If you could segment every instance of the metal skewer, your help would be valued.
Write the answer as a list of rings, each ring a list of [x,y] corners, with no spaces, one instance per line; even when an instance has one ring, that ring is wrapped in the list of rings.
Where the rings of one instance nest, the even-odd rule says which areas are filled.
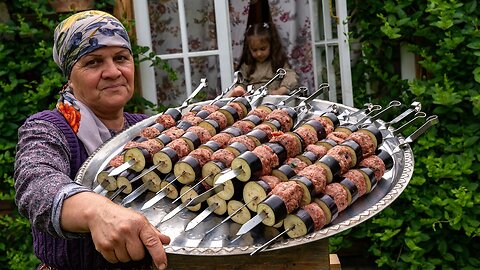
[[[283,236],[283,235],[287,233],[291,230],[295,228],[295,226],[293,226],[285,230],[279,234],[275,236],[275,237],[268,241],[264,244],[251,253],[249,254],[252,256],[258,252],[264,250],[269,246],[275,241],[279,238]]]
[[[130,159],[130,160],[124,163],[118,167],[117,167],[110,172],[108,176],[116,176],[123,172],[124,171],[128,169],[134,165],[136,161],[134,159]]]
[[[229,220],[250,203],[258,198],[256,195],[255,197],[250,200],[249,202],[245,203],[231,214],[231,215],[228,216],[215,226],[206,232],[205,234],[209,234],[210,233],[223,224],[227,221]]]
[[[393,108],[398,107],[402,105],[401,102],[394,100],[395,101],[391,101],[387,107],[381,111],[374,115],[370,117],[366,115],[356,123],[357,128],[358,127],[362,125],[366,120],[371,120],[372,123],[376,120],[380,118],[382,116],[388,111]]]
[[[240,71],[236,71],[233,75],[233,80],[232,84],[228,87],[227,87],[225,91],[222,91],[222,93],[213,99],[211,103],[213,103],[224,97],[224,95],[231,91],[235,86],[236,84],[243,83],[244,79],[242,74]]]
[[[199,214],[192,220],[188,223],[185,229],[185,232],[190,230],[194,228],[204,220],[219,207],[219,204],[217,203],[213,203],[207,208]]]
[[[248,94],[251,94],[251,98],[250,102],[253,106],[260,98],[262,98],[269,94],[268,93],[268,89],[267,87],[274,81],[278,79],[282,79],[286,74],[286,70],[282,68],[278,68],[276,72],[275,76],[273,77],[267,82],[252,93],[251,93],[247,91]]]
[[[133,178],[133,179],[130,180],[130,183],[133,183],[150,172],[154,170],[159,167],[162,163],[158,163],[158,164],[152,166]],[[127,186],[123,185],[125,186],[120,187],[119,186],[117,190],[110,198],[110,200],[114,200]]]
[[[420,127],[408,136],[404,141],[404,142],[395,147],[395,149],[391,153],[395,153],[402,149],[414,141],[421,135],[425,133],[430,127],[438,123],[439,121],[438,116],[436,115],[432,115],[427,118],[425,123]]]
[[[184,194],[188,194],[189,192],[197,187],[203,183],[204,181],[211,176],[213,175],[211,174],[208,175],[199,181],[194,185],[187,190],[177,198],[173,201],[172,200],[172,204],[175,203],[181,199]]]
[[[167,183],[164,187],[159,190],[154,197],[152,197],[149,201],[145,202],[141,208],[142,211],[151,207],[155,204],[161,200],[169,194],[170,193],[165,190],[167,189],[185,173],[182,173],[171,181]],[[165,177],[168,178],[168,177],[169,176]]]

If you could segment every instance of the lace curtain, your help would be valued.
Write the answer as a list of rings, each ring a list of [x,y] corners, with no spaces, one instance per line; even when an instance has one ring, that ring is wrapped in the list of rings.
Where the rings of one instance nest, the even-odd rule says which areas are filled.
[[[273,21],[277,26],[282,43],[288,55],[290,63],[299,76],[301,85],[313,90],[314,84],[311,39],[311,23],[309,9],[309,0],[274,0],[269,2]],[[181,52],[181,36],[179,24],[178,0],[173,0],[148,0],[153,50],[158,54],[172,54]],[[185,0],[185,15],[187,22],[188,50],[192,52],[217,49],[217,38],[223,43],[222,37],[217,37],[215,23],[224,23],[215,21],[214,0]],[[185,89],[184,64],[182,59],[172,59],[167,61],[172,68],[177,72],[178,79],[174,81],[169,80],[165,72],[155,68],[158,103],[166,105],[179,105],[187,96]],[[195,89],[200,82],[200,78],[208,78],[208,90],[198,99],[211,99],[221,92],[219,61],[218,56],[198,56],[190,59],[190,67],[192,79],[192,88]],[[231,40],[234,64],[236,64],[240,56],[243,44],[243,38],[248,14],[249,0],[229,0]]]

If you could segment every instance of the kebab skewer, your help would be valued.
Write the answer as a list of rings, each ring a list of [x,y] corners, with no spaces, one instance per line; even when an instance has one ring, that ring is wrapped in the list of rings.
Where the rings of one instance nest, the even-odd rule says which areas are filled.
[[[204,143],[210,139],[210,135],[215,133],[227,125],[231,125],[239,118],[247,114],[251,107],[247,99],[243,97],[239,97],[234,99],[228,104],[219,109],[220,113],[216,112],[210,114],[205,121],[201,122],[198,127],[193,126],[188,129],[197,129],[193,132],[198,136],[201,143]],[[181,158],[188,154],[188,152],[193,151],[198,145],[198,139],[195,139],[194,134],[189,134],[188,138],[185,133],[180,139],[177,139],[171,142],[160,150],[153,153],[152,160],[154,165],[148,170],[158,169],[161,173],[166,174],[172,170],[174,164]],[[144,186],[138,189],[138,192],[135,191],[128,195],[121,203],[124,204],[131,202],[146,190]],[[217,122],[224,123],[222,117],[226,119],[226,125],[223,126]],[[177,178],[182,178],[186,173],[182,173],[176,176]],[[211,117],[217,113],[217,117]],[[203,122],[208,124],[202,126]],[[184,146],[187,142],[188,147]],[[149,183],[145,183],[146,186]]]
[[[211,153],[217,151],[219,147],[208,147],[213,151],[207,152],[204,150],[195,150],[189,154],[190,157],[187,156],[175,164],[174,168],[174,172],[180,182],[184,184],[191,184],[198,176],[201,169],[206,174],[202,181],[208,181],[208,178],[212,178],[214,168],[222,165],[220,161],[214,162],[209,162],[206,166],[203,164],[209,155],[213,157],[216,155]],[[209,143],[215,143],[221,146],[225,145],[228,141],[244,133],[260,123],[263,118],[276,107],[272,104],[265,104],[254,109],[248,113],[249,115],[241,120],[236,122],[229,128],[214,136]],[[241,148],[244,146],[237,144],[232,144],[225,149],[227,150],[221,150],[225,154],[230,153],[238,155],[246,150]],[[142,210],[151,207],[165,196],[165,192],[161,193],[158,193],[151,199],[142,206]],[[266,136],[264,132],[260,130],[256,130],[246,135],[259,143],[263,142],[262,134]],[[297,97],[291,96],[282,101],[283,104],[288,102]],[[301,88],[293,93],[295,95],[305,89]],[[242,102],[241,104],[249,105],[248,103]],[[212,171],[208,172],[208,168],[212,169]],[[171,155],[176,156],[173,152]],[[234,101],[239,99],[237,97]],[[239,98],[242,100],[245,98]]]
[[[228,194],[229,193],[224,191],[229,189],[224,187],[232,183],[231,178],[229,179],[219,181],[217,180],[214,187],[202,194],[193,199],[188,202],[184,202],[175,209],[169,213],[163,218],[161,222],[163,222],[169,219],[178,213],[182,210],[190,205],[194,205],[203,201],[215,194],[223,192]],[[283,123],[282,127],[284,131],[289,130],[293,125],[293,121],[289,120],[286,120],[286,118],[290,118],[294,115],[294,111],[288,110],[290,115],[285,115],[285,112],[281,111],[275,114],[274,112],[270,119],[274,119],[279,117],[285,120],[277,121]],[[276,143],[272,143],[264,150],[268,151],[270,148],[278,154],[285,155],[285,148],[281,145]],[[312,100],[320,93],[325,90],[325,88],[321,88],[318,90],[308,98],[304,102],[300,107],[304,106]],[[222,198],[228,200],[232,195]],[[255,154],[250,154],[251,158],[255,157]],[[231,190],[235,190],[235,188],[231,188]],[[277,115],[282,112],[281,115]],[[241,155],[245,155],[245,153]]]
[[[340,183],[335,183],[329,184],[325,190],[325,194],[316,198],[311,204],[302,207],[296,211],[288,215],[283,222],[285,230],[276,237],[272,239],[250,254],[252,255],[266,248],[284,234],[288,234],[291,238],[303,236],[307,234],[321,229],[332,222],[345,207],[345,205],[351,204],[355,199],[355,192],[358,192],[357,196],[361,197],[372,191],[385,172],[389,170],[393,167],[393,157],[384,150],[377,150],[376,154],[367,157],[360,162],[358,168],[349,170],[346,174],[342,175],[342,179]],[[431,126],[437,123],[438,119],[436,116],[428,117],[424,124],[413,133],[415,138],[422,134]],[[355,187],[349,186],[352,182]],[[345,184],[347,182],[351,183]]]

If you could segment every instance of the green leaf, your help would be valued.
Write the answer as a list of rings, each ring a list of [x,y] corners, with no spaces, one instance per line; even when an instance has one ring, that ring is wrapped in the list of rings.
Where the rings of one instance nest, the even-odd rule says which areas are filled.
[[[474,78],[477,83],[480,83],[480,67],[478,67],[474,69],[473,72]]]

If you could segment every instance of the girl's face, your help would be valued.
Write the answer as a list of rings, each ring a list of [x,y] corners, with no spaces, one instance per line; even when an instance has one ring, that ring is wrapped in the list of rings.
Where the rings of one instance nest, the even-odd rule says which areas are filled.
[[[267,38],[263,37],[256,36],[252,36],[248,38],[248,44],[250,52],[251,53],[253,58],[258,62],[262,63],[267,60],[270,55],[270,45]]]
[[[107,116],[110,114],[118,113],[133,95],[134,89],[134,60],[128,49],[117,47],[105,47],[96,50],[80,58],[73,66],[69,81],[70,86],[73,90],[75,97],[91,109],[95,114]]]

